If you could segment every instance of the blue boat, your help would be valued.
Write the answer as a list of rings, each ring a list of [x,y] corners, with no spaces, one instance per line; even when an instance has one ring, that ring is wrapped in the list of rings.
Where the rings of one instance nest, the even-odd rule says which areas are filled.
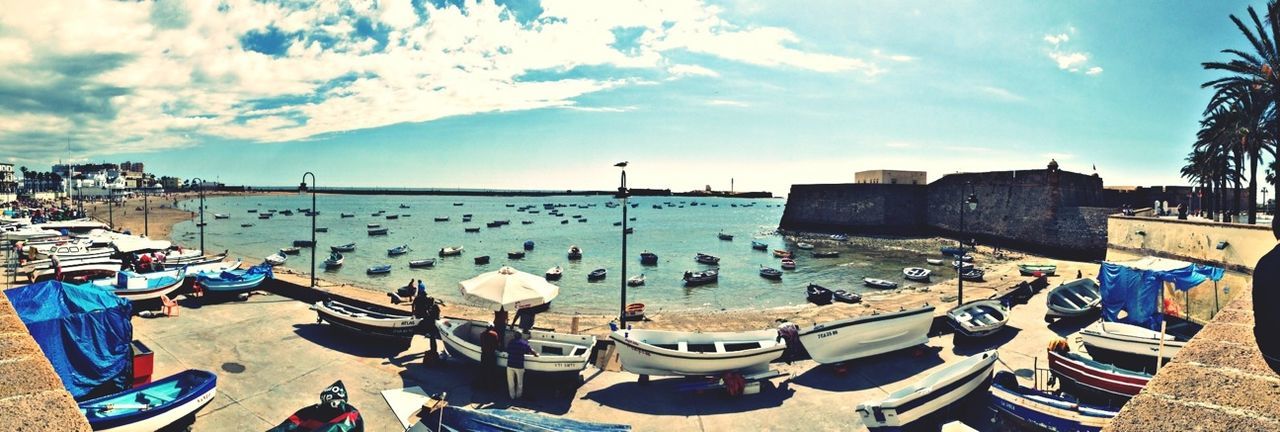
[[[197,412],[213,400],[216,394],[216,375],[207,371],[190,369],[143,386],[118,393],[84,401],[79,403],[80,410],[94,431],[152,431],[162,429],[181,421],[193,421]]]
[[[1006,371],[997,372],[990,388],[992,405],[1003,415],[1019,423],[1043,430],[1062,432],[1069,431],[1100,431],[1117,413],[1117,409],[1101,406],[1082,404],[1072,399],[1024,387],[1018,384],[1016,376]]]
[[[966,255],[966,250],[962,248],[956,247],[947,246],[940,248],[940,252],[945,256],[949,256],[960,257]]]
[[[273,273],[270,265],[264,263],[245,270],[229,270],[218,273],[204,272],[197,274],[197,283],[202,286],[208,291],[216,293],[233,293],[247,291],[256,288],[269,278],[273,278]]]
[[[477,432],[553,432],[622,432],[632,430],[629,425],[588,422],[530,412],[501,409],[484,409],[480,410],[451,406],[447,406],[429,415],[410,429],[438,432],[472,431]]]
[[[379,274],[390,274],[392,265],[378,265],[370,267],[365,272],[370,275]]]
[[[523,245],[524,250],[529,251],[534,250],[535,246],[535,242],[531,240],[527,240]]]
[[[646,265],[650,266],[658,264],[659,258],[657,254],[648,251],[644,251],[640,256],[640,261],[642,265]]]

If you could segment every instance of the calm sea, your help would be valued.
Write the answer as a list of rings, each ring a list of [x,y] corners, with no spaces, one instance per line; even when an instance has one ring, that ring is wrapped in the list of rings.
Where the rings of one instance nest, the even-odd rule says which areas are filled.
[[[555,309],[561,312],[616,312],[621,276],[621,232],[622,208],[608,208],[609,197],[467,197],[322,195],[317,197],[317,226],[328,228],[328,233],[317,233],[318,261],[327,257],[329,246],[356,242],[356,252],[347,253],[344,267],[333,271],[320,270],[323,279],[353,283],[366,288],[387,291],[406,284],[411,279],[422,279],[433,295],[458,302],[458,282],[505,265],[538,275],[559,264],[565,271]],[[628,236],[628,276],[645,273],[647,285],[627,289],[629,301],[646,303],[651,310],[764,308],[805,303],[804,287],[809,283],[863,292],[862,277],[877,277],[901,282],[902,267],[920,265],[926,252],[890,244],[885,247],[850,244],[840,248],[840,258],[816,259],[801,251],[798,270],[788,271],[781,282],[766,280],[757,275],[761,264],[777,268],[780,261],[771,253],[751,249],[752,239],[769,243],[769,249],[796,249],[775,232],[783,210],[781,199],[750,200],[721,198],[641,197],[629,200],[639,205],[627,211],[635,234]],[[310,207],[311,196],[280,195],[207,198],[205,242],[208,250],[230,249],[236,255],[264,257],[297,240],[310,240],[311,219],[296,210]],[[693,261],[699,251],[721,257],[719,284],[684,288],[681,277],[685,271],[710,268]],[[193,221],[176,225],[171,238],[189,247],[199,247],[198,229]],[[310,253],[305,248],[301,254],[288,257],[287,268],[310,272]],[[293,209],[294,216],[277,215],[262,221],[247,210]],[[459,257],[437,258],[440,247],[463,245],[466,253]],[[661,256],[658,266],[640,266],[639,254],[647,249]],[[506,252],[520,250],[527,239],[537,244],[523,259],[509,260]],[[410,269],[408,263],[411,259],[438,258],[434,268]],[[390,275],[368,276],[365,269],[382,263],[394,266]],[[587,273],[596,268],[606,268],[609,276],[601,282],[587,282]],[[370,222],[390,228],[389,236],[368,236],[366,231]],[[565,253],[571,244],[582,248],[584,256],[581,261],[569,262]],[[406,244],[413,250],[407,254],[389,258],[387,249]],[[566,205],[557,209],[565,216],[551,216],[543,203]],[[380,210],[400,216],[397,221],[370,215]],[[510,219],[510,225],[487,229],[486,222]],[[483,255],[492,257],[489,265],[475,265],[472,258]],[[719,231],[736,236],[731,242],[718,239]],[[213,213],[229,213],[230,219],[214,220]],[[464,227],[480,227],[480,233],[464,233]],[[198,208],[195,200],[180,204],[190,209]],[[433,222],[436,216],[449,216],[449,222]],[[525,205],[540,213],[516,211]],[[472,222],[462,222],[463,214],[473,214]],[[354,218],[339,218],[343,212],[356,214]]]

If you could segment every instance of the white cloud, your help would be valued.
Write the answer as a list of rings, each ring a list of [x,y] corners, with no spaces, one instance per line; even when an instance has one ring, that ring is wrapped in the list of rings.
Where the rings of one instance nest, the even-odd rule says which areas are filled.
[[[602,112],[615,113],[635,111],[638,107],[634,106],[603,107],[592,107],[573,105],[568,105],[561,107],[570,110],[588,112]]]
[[[741,107],[746,107],[750,106],[748,103],[740,101],[735,100],[719,99],[706,100],[706,104],[712,106],[718,106]]]
[[[1103,72],[1103,68],[1095,66],[1090,68],[1084,72],[1088,75],[1097,75]]]
[[[977,86],[976,89],[983,94],[987,96],[1001,101],[1010,102],[1016,102],[1025,101],[1024,97],[1009,90],[1000,87],[992,86]]]
[[[1053,52],[1048,55],[1057,63],[1059,69],[1077,71],[1079,66],[1087,61],[1088,58],[1085,54],[1077,52],[1066,53],[1060,52]]]
[[[420,14],[408,0],[321,1],[301,7],[290,2],[227,0],[220,2],[89,2],[53,0],[30,3],[0,16],[0,81],[18,84],[34,101],[0,100],[0,151],[10,151],[5,142],[30,148],[65,139],[70,128],[86,154],[165,149],[194,144],[207,136],[269,142],[305,139],[324,134],[487,112],[553,108],[615,112],[633,107],[579,107],[574,100],[582,95],[622,86],[651,85],[655,82],[627,77],[630,70],[664,70],[673,76],[719,77],[719,73],[703,66],[671,63],[671,54],[692,52],[749,65],[874,76],[884,71],[872,60],[815,51],[790,29],[733,22],[722,9],[699,0],[586,2],[574,0],[543,0],[541,19],[533,23],[517,21],[516,14],[490,0],[468,0],[463,7],[424,5]],[[273,30],[286,48],[273,56],[243,48],[244,37]],[[618,48],[614,28],[641,28],[632,46]],[[385,42],[356,32],[359,20],[369,20],[385,32]],[[558,74],[586,66],[618,71],[596,77]],[[745,106],[743,102],[722,100],[712,105]],[[910,56],[892,55],[887,61],[910,61]]]
[[[719,73],[715,71],[698,65],[677,64],[668,67],[667,72],[676,77],[691,76],[716,77],[720,77]]]
[[[890,60],[896,62],[910,62],[915,60],[916,58],[911,56],[900,54],[887,54],[878,49],[874,49],[870,52],[877,58],[885,59]]]
[[[1065,33],[1054,35],[1045,35],[1044,38],[1045,41],[1055,46],[1061,43],[1069,41],[1070,37]]]
[[[1059,69],[1074,73],[1083,72],[1087,75],[1093,76],[1102,73],[1102,68],[1098,66],[1089,64],[1089,57],[1088,53],[1072,50],[1065,47],[1072,38],[1067,34],[1075,35],[1077,30],[1073,27],[1068,27],[1068,33],[1048,34],[1042,39],[1051,46],[1047,52],[1048,57],[1057,65]]]
[[[916,143],[903,141],[890,141],[883,144],[886,148],[900,149],[915,148],[919,146]]]

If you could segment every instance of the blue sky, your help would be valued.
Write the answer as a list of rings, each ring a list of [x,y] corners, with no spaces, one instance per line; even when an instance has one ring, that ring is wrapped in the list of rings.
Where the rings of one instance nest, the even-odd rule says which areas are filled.
[[[863,168],[929,170],[930,180],[955,171],[1041,168],[1053,157],[1067,170],[1092,173],[1094,164],[1108,185],[1174,184],[1209,94],[1198,86],[1213,77],[1199,63],[1224,57],[1220,49],[1245,45],[1227,15],[1244,14],[1249,2],[1148,2],[700,1],[439,1],[265,2],[230,0],[212,4],[163,1],[151,3],[43,3],[0,16],[0,151],[14,163],[38,168],[61,158],[100,161],[143,160],[153,173],[264,185],[296,185],[303,171],[315,171],[322,185],[609,189],[617,186],[614,162],[629,159],[631,185],[686,190],[709,185],[784,193],[791,183],[849,182]]]

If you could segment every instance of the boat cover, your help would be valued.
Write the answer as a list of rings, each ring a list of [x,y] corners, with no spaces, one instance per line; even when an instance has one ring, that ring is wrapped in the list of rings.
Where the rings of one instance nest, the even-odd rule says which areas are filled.
[[[1099,272],[1099,284],[1102,297],[1103,317],[1105,321],[1126,323],[1145,327],[1152,330],[1159,329],[1163,316],[1160,306],[1163,284],[1170,281],[1179,291],[1186,291],[1208,280],[1218,281],[1222,279],[1225,270],[1221,268],[1155,257],[1148,257],[1137,260],[1121,262],[1103,262]],[[1121,310],[1128,313],[1123,319],[1119,317]]]
[[[47,281],[5,290],[5,294],[69,392],[77,399],[88,396],[96,389],[113,390],[127,388],[130,377],[132,328],[130,320],[132,303],[110,292],[88,285],[78,285],[56,281]]]

